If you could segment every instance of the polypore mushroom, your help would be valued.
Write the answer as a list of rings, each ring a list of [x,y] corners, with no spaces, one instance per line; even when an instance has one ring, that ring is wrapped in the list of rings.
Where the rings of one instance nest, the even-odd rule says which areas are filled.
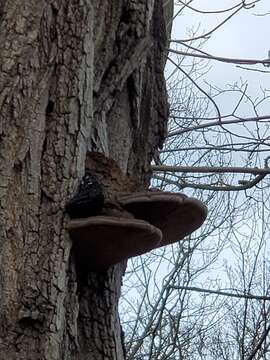
[[[144,220],[148,222],[161,230],[163,234],[162,242],[157,246],[162,246],[170,244],[182,239],[200,227],[206,218],[207,214],[207,208],[202,202],[198,200],[179,193],[162,192],[158,191],[150,192],[134,193],[119,197],[118,200],[120,204],[125,210],[134,215],[135,218]]]
[[[87,218],[71,220],[68,225],[69,232],[74,242],[74,248],[77,260],[81,265],[95,271],[105,270],[111,266],[121,261],[147,252],[156,247],[158,247],[162,237],[161,231],[157,228],[143,220],[108,216],[95,216]]]

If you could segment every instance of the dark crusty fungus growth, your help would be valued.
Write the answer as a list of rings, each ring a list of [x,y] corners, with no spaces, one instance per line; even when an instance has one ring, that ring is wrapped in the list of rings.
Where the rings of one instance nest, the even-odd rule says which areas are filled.
[[[158,247],[162,237],[161,231],[157,228],[145,221],[136,219],[114,217],[108,216],[95,216],[87,218],[71,220],[68,225],[69,232],[74,242],[74,248],[76,257],[79,261],[79,265],[95,271],[102,271],[117,263],[134,256],[140,255],[154,248]]]
[[[170,244],[182,239],[200,227],[206,218],[207,214],[207,208],[201,201],[191,198],[179,193],[162,192],[158,191],[152,191],[150,192],[145,192],[135,193],[119,197],[118,201],[122,207],[136,218],[142,219],[150,223],[161,230],[163,235],[162,241],[158,246],[162,246]]]
[[[69,214],[71,218],[83,218],[99,214],[102,210],[104,203],[104,199],[103,190],[102,186],[95,175],[89,171],[87,171],[82,179],[77,192],[73,198],[67,203],[66,208],[67,213]]]

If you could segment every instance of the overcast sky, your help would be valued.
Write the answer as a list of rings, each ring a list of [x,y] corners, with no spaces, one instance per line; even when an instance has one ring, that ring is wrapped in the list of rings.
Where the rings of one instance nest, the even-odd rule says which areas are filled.
[[[213,55],[220,56],[237,58],[264,59],[268,57],[268,50],[270,50],[270,14],[267,16],[257,16],[270,12],[270,0],[261,0],[252,10],[242,10],[218,30],[205,45],[204,49]],[[249,91],[252,96],[258,96],[260,86],[266,89],[270,89],[270,74],[264,74],[257,72],[248,71],[239,69],[235,65],[212,62],[213,67],[204,79],[222,87],[229,83],[233,83],[241,78],[249,81]],[[210,30],[223,20],[228,13],[224,15],[210,14],[202,15],[186,9],[184,15],[179,16],[174,23],[172,39],[184,39],[189,37],[187,33],[187,28],[196,28],[201,25],[197,34],[201,34]],[[217,10],[227,8],[239,3],[239,0],[193,0],[192,6],[201,10]],[[260,110],[265,114],[267,110],[268,106],[266,105]],[[270,70],[260,65],[256,67],[261,70]],[[223,111],[227,111],[227,103]]]

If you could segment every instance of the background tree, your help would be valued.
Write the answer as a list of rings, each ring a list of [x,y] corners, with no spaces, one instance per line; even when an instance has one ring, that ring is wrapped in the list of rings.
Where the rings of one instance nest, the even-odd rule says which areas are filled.
[[[68,220],[65,211],[65,203],[73,195],[84,172],[87,151],[99,151],[115,160],[123,171],[136,179],[141,186],[148,186],[150,160],[164,139],[167,117],[166,95],[163,74],[164,59],[162,53],[167,41],[161,1],[98,1],[92,0],[40,1],[2,0],[0,8],[0,104],[1,110],[0,185],[0,232],[0,359],[124,359],[117,307],[125,264],[120,264],[103,273],[89,273],[86,278],[78,278],[71,243],[66,227]]]
[[[267,242],[269,235],[269,179],[268,175],[269,129],[269,116],[267,112],[269,101],[268,90],[263,88],[259,97],[251,98],[247,81],[240,81],[223,89],[204,81],[205,75],[215,59],[251,68],[255,64],[259,64],[255,71],[267,71],[268,60],[228,59],[210,55],[204,49],[205,43],[223,24],[240,11],[251,10],[262,1],[236,2],[230,8],[212,11],[214,17],[223,12],[224,17],[215,28],[202,34],[191,31],[186,39],[173,39],[168,55],[167,78],[170,107],[169,131],[165,144],[154,166],[153,184],[165,190],[182,191],[201,199],[208,204],[209,213],[207,224],[195,234],[176,245],[162,249],[131,262],[125,278],[122,301],[123,313],[122,317],[127,337],[128,359],[261,359],[269,357],[269,318],[268,314],[269,292],[269,246]],[[198,11],[195,2],[177,0],[175,14],[183,15],[186,10]],[[232,106],[228,113],[222,113],[222,102],[229,98]],[[260,168],[265,172],[260,174],[255,171]],[[248,174],[249,168],[254,169]]]

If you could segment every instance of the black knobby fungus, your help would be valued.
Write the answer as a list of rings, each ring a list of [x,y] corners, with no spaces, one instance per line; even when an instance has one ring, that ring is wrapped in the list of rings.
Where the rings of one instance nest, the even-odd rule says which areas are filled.
[[[85,218],[91,216],[95,216],[101,212],[104,204],[104,199],[103,188],[95,175],[88,171],[87,171],[83,177],[80,183],[78,191],[74,197],[67,203],[66,208],[67,213],[69,214],[71,218]]]

